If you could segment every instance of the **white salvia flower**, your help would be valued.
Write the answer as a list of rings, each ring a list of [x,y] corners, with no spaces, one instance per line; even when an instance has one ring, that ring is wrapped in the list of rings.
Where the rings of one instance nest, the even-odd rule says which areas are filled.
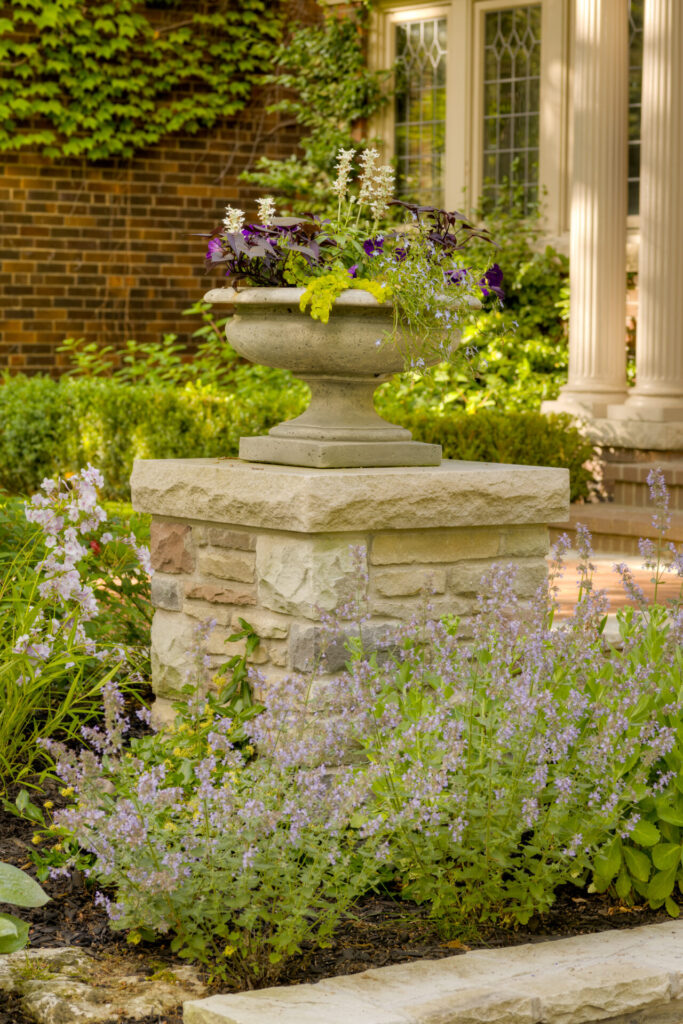
[[[383,165],[376,172],[374,179],[374,196],[370,202],[370,206],[373,217],[377,219],[383,215],[388,208],[389,203],[393,196],[394,190],[394,169],[389,165]]]
[[[225,227],[229,233],[234,233],[239,232],[242,228],[244,223],[245,215],[243,211],[237,208],[233,208],[229,204],[226,208],[226,215],[223,221]]]
[[[258,216],[261,223],[266,226],[271,223],[276,214],[275,202],[271,196],[267,196],[257,200]]]
[[[373,148],[369,148],[362,153],[360,160],[363,173],[363,177],[360,190],[359,201],[363,203],[370,203],[374,197],[375,193],[375,184],[376,166],[379,159],[379,154],[377,150]]]
[[[355,149],[346,150],[342,148],[338,151],[336,167],[337,169],[337,177],[331,187],[333,192],[337,194],[341,200],[344,198],[347,192],[350,174],[351,162],[355,154]]]

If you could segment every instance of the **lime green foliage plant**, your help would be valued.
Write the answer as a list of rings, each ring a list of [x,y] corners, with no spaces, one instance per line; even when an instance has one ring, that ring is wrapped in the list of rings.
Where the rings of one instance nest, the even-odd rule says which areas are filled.
[[[0,862],[0,904],[9,904],[16,907],[29,908],[39,907],[48,902],[49,898],[42,889],[26,872],[6,863]],[[29,929],[28,924],[12,914],[0,913],[0,955],[16,952],[27,946]]]
[[[137,692],[140,673],[147,672],[150,618],[148,553],[131,532],[125,532],[114,522],[107,523],[107,514],[97,502],[99,475],[90,466],[69,480],[45,480],[40,494],[34,495],[24,510],[30,525],[18,550],[3,542],[0,562],[0,791],[49,769],[50,763],[40,742],[56,735],[72,741],[89,734],[91,722],[99,716],[103,690],[115,680],[128,692]]]
[[[171,0],[95,0],[84,5],[80,0],[7,0],[0,13],[0,61],[3,71],[0,87],[0,150],[38,149],[51,158],[82,157],[91,161],[130,156],[173,132],[195,133],[243,110],[256,81],[270,65],[281,33],[281,3],[264,0],[206,0],[199,5]]]
[[[333,13],[325,16],[322,24],[297,26],[276,53],[277,70],[265,80],[286,91],[286,96],[268,109],[294,121],[302,133],[299,143],[301,152],[281,160],[260,157],[254,169],[242,174],[242,180],[258,185],[266,193],[274,193],[287,199],[289,207],[296,213],[306,213],[313,210],[323,214],[333,213],[336,205],[329,188],[335,176],[335,155],[340,148],[349,149],[360,144],[356,127],[366,123],[386,105],[390,97],[389,72],[374,72],[368,68],[365,48],[370,4],[362,4],[340,17]]]

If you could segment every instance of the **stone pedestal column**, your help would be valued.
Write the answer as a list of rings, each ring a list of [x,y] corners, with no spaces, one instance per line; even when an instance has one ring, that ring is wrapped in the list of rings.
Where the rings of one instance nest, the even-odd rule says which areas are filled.
[[[604,416],[608,403],[623,400],[626,394],[625,343],[628,85],[628,0],[576,0],[574,69],[573,74],[573,144],[570,247],[571,302],[569,332],[569,378],[557,401],[544,403],[543,411],[564,411],[593,416]]]
[[[640,199],[639,310],[637,328],[636,365],[636,385],[623,405],[609,410],[610,418],[626,420],[683,421],[683,306],[681,300],[683,281],[683,3],[679,0],[647,0],[644,11]]]
[[[136,461],[131,482],[134,508],[152,515],[152,598],[156,608],[152,629],[152,662],[157,718],[162,721],[172,699],[192,674],[194,628],[205,619],[217,620],[206,650],[214,666],[241,650],[226,640],[244,618],[262,639],[253,660],[269,685],[290,673],[311,668],[321,647],[321,616],[354,596],[360,573],[367,576],[370,618],[363,636],[378,645],[387,629],[420,613],[427,591],[435,615],[461,615],[463,631],[476,605],[480,578],[496,560],[517,565],[519,595],[531,599],[546,575],[547,523],[568,518],[568,475],[567,470],[455,462],[432,467],[316,470],[222,459]],[[348,655],[339,642],[325,665],[328,672],[340,671]]]

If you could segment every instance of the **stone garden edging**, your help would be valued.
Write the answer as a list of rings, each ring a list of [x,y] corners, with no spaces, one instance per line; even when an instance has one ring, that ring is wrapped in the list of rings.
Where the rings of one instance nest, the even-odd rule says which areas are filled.
[[[600,1020],[619,1024],[683,1024],[683,920],[660,924],[584,935],[559,940],[493,950],[477,950],[453,957],[369,970],[359,974],[323,980],[319,983],[275,988],[189,1001],[184,1004],[184,1024],[481,1024],[597,1024]]]

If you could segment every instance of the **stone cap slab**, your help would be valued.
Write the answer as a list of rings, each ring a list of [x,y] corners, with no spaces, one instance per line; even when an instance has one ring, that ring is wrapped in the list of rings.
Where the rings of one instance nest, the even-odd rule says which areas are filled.
[[[683,1019],[683,922],[668,923],[583,935],[567,939],[501,949],[476,951],[435,961],[419,961],[303,985],[281,987],[191,1001],[184,1004],[184,1024],[352,1024],[547,1024],[593,1024],[605,1020],[659,1024],[679,1024]]]
[[[341,532],[362,530],[411,529],[537,524],[566,520],[569,513],[569,475],[566,469],[444,460],[440,466],[334,469],[313,469],[220,459],[135,460],[131,482],[134,509],[158,516],[299,532]]]

